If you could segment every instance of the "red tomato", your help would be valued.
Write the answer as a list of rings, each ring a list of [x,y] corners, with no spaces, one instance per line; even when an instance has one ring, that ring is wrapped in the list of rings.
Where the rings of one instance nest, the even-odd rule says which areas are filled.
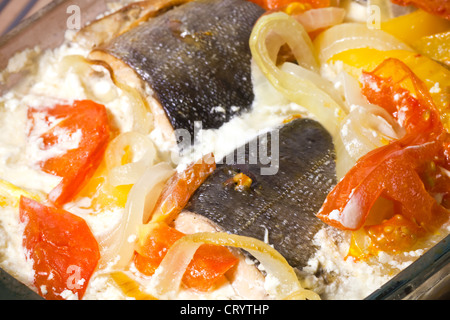
[[[426,87],[423,83],[404,63],[399,60],[390,58],[386,60],[377,68],[372,73],[363,72],[362,77],[362,92],[372,104],[376,104],[382,107],[392,114],[408,134],[414,134],[418,132],[425,133],[433,133],[439,134],[443,131],[443,126],[440,120],[440,116]]]
[[[449,177],[438,173],[424,170],[431,164],[438,165],[444,168],[449,168],[448,148],[449,134],[445,131],[439,118],[439,114],[423,84],[405,64],[395,59],[388,59],[371,73],[363,73],[363,92],[371,103],[377,104],[389,111],[406,130],[406,136],[386,146],[376,149],[362,157],[330,193],[318,214],[319,218],[329,224],[342,229],[357,230],[363,226],[376,200],[381,196],[394,202],[395,213],[415,224],[418,228],[408,228],[412,232],[416,232],[418,237],[420,231],[432,232],[449,219],[449,210],[437,202],[430,193],[433,189],[443,191],[448,184]],[[427,187],[422,180],[424,176],[439,182],[438,186]],[[371,231],[375,238],[377,231],[381,237],[383,228],[372,227]],[[389,250],[396,250],[394,236],[389,243]],[[398,242],[398,248],[405,248],[404,242]],[[407,241],[410,245],[413,241]]]
[[[59,121],[55,126],[41,136],[43,140],[44,150],[60,145],[63,141],[75,136],[79,137],[78,148],[67,150],[64,154],[50,158],[40,164],[43,171],[62,177],[61,183],[53,190],[49,193],[49,198],[55,205],[61,205],[71,200],[82,187],[87,180],[92,176],[102,160],[110,135],[110,130],[107,112],[105,107],[88,100],[76,101],[71,105],[57,105],[47,108],[30,108],[28,113],[29,119],[35,119],[38,113],[42,114],[48,123],[51,118]]]
[[[222,279],[224,279],[224,274],[236,264],[239,260],[225,247],[204,244],[197,250],[182,279],[182,283],[188,287],[203,291],[207,291]],[[184,234],[164,223],[154,223],[152,228],[147,237],[144,245],[138,251],[135,256],[134,261],[136,268],[145,275],[153,275],[169,249],[176,241],[184,236]]]
[[[392,253],[406,251],[412,247],[417,242],[418,238],[422,236],[426,233],[424,229],[419,226],[415,223],[398,214],[380,224],[366,227],[365,228],[371,240],[371,250],[376,253],[379,250]]]
[[[34,282],[39,294],[49,300],[63,300],[62,292],[69,290],[75,294],[81,299],[100,258],[99,246],[87,224],[82,218],[60,209],[46,206],[25,197],[20,198],[20,221],[25,224],[23,244],[27,251],[29,257],[33,262],[33,267],[35,271],[35,277]]]
[[[187,169],[182,172],[176,173],[166,184],[157,202],[152,215],[152,221],[155,222],[163,221],[170,224],[182,210],[186,205],[193,194],[216,168],[215,160],[213,154],[208,154],[197,162],[190,165]]]
[[[432,14],[443,17],[443,18],[450,19],[450,0],[391,0],[393,3],[404,6],[411,5],[415,6],[424,10]]]

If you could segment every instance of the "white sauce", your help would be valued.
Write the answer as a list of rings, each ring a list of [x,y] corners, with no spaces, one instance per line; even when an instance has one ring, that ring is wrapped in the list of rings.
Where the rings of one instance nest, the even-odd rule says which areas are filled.
[[[43,151],[27,142],[27,107],[38,107],[51,104],[57,101],[71,101],[77,99],[96,99],[105,105],[113,117],[115,125],[123,132],[129,131],[134,127],[130,101],[112,82],[106,74],[98,77],[92,86],[87,86],[86,80],[76,72],[76,68],[69,68],[61,73],[64,57],[72,55],[86,56],[89,51],[70,42],[54,50],[44,51],[37,61],[33,75],[26,83],[27,87],[18,87],[0,98],[0,177],[22,188],[41,191],[47,193],[59,183],[60,178],[42,172],[35,164],[36,159],[44,159],[46,155],[38,154]],[[348,251],[349,234],[330,228],[325,228],[316,235],[314,240],[318,250],[301,273],[303,277],[303,285],[308,288],[312,288],[326,299],[362,299],[375,290],[392,277],[394,273],[405,267],[420,255],[422,251],[411,252],[395,257],[383,254],[376,260],[368,262],[354,262],[350,259],[344,259]],[[254,69],[255,93],[256,97],[252,110],[232,120],[216,130],[201,130],[202,143],[196,146],[195,152],[185,157],[179,164],[179,170],[202,154],[214,152],[218,160],[245,142],[272,128],[279,126],[291,115],[311,116],[305,108],[285,100],[261,75],[258,70]],[[32,284],[34,273],[32,266],[32,261],[25,259],[25,253],[22,247],[22,226],[19,221],[17,208],[3,207],[0,216],[0,267],[28,285]],[[106,210],[100,214],[91,214],[91,201],[87,198],[65,205],[65,209],[84,218],[90,227],[96,238],[109,233],[119,222],[124,211],[117,209]],[[106,268],[95,273],[89,283],[84,299],[122,299],[126,298],[118,288],[111,283],[105,275],[109,270]],[[17,54],[10,62],[5,72],[12,72],[30,66],[30,61],[35,59],[40,49],[36,49]],[[207,295],[201,298],[224,299],[238,298],[229,286],[225,286]],[[64,150],[53,150],[59,152],[76,147],[77,136],[69,138]],[[325,67],[322,74],[332,79],[340,70]],[[198,294],[183,290],[178,298],[183,299],[198,298]],[[267,278],[264,287],[269,291],[277,285],[276,280]],[[150,135],[160,147],[165,142],[157,141],[158,133],[155,129]],[[79,298],[68,290],[62,294],[67,299]],[[47,128],[37,128],[34,137],[38,137]],[[325,278],[315,276],[319,270],[325,271]],[[143,282],[151,284],[151,277]],[[327,284],[332,276],[334,280]]]

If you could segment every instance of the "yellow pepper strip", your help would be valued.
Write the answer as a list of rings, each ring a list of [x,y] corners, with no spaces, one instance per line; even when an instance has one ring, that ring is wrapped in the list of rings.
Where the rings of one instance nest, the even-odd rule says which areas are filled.
[[[418,52],[435,60],[442,62],[450,67],[450,31],[440,33],[427,36],[420,38],[418,41],[414,42],[413,46]]]
[[[0,179],[0,206],[14,206],[14,207],[18,206],[21,195],[37,201],[41,201],[42,195],[35,193],[22,189],[7,181]]]
[[[308,10],[312,9],[312,7],[311,5],[307,3],[306,3],[295,2],[291,3],[282,11],[289,15],[294,15],[303,13]]]
[[[137,300],[159,300],[153,296],[142,291],[138,282],[132,279],[123,272],[116,271],[118,272],[113,272],[109,274],[110,277],[120,289],[127,297],[133,298]]]
[[[381,23],[381,30],[382,30],[394,36],[409,45],[412,46],[417,39],[450,30],[450,21],[428,13],[422,10],[418,10],[414,12],[403,16],[397,17]]]

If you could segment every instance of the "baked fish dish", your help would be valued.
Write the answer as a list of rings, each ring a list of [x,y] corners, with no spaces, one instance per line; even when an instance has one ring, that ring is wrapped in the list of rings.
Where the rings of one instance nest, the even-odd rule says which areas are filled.
[[[61,41],[56,44],[20,43],[20,29],[0,38],[0,287],[24,299],[69,300],[356,300],[367,299],[447,241],[450,225],[450,1],[413,0],[367,1],[301,0],[131,0],[125,1],[98,1],[94,17],[83,17],[88,1],[70,2],[84,23],[59,30]],[[56,5],[66,12],[67,2],[55,0]]]

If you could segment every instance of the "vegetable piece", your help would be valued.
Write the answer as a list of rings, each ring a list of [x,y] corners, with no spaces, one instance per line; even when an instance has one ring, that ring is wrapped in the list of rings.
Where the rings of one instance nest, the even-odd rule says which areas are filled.
[[[346,114],[345,104],[330,82],[324,80],[318,73],[319,67],[310,38],[301,24],[291,17],[283,13],[279,12],[263,16],[257,22],[253,30],[250,40],[250,46],[253,58],[258,67],[274,87],[288,99],[293,102],[306,107],[318,118],[320,123],[332,134],[338,132],[339,124]],[[292,50],[298,64],[284,63],[281,68],[276,65],[276,58],[280,48],[284,44],[288,45]]]
[[[421,177],[424,167],[432,162],[448,168],[450,164],[446,155],[446,146],[450,140],[439,119],[439,115],[424,85],[404,63],[395,59],[388,59],[371,73],[363,73],[363,90],[370,103],[378,104],[392,114],[406,130],[406,136],[386,146],[376,149],[360,159],[357,163],[329,194],[318,215],[322,220],[341,229],[358,230],[363,226],[376,200],[381,196],[394,202],[394,212],[417,225],[411,231],[421,235],[419,227],[428,232],[433,232],[449,218],[449,211],[437,203],[425,187]],[[372,227],[371,232],[379,236],[383,228]],[[390,250],[407,247],[401,243],[394,249],[390,242]]]
[[[143,174],[147,168],[152,166],[157,160],[156,150],[152,141],[146,136],[134,131],[130,131],[125,133],[121,133],[110,142],[105,152],[104,158],[93,176],[82,190],[78,193],[77,198],[82,198],[86,197],[92,199],[90,208],[95,212],[107,208],[125,208],[128,196],[133,184],[135,184]]]
[[[110,135],[110,130],[107,112],[104,106],[88,100],[76,101],[71,105],[56,105],[46,108],[29,108],[28,117],[33,121],[33,130],[36,119],[44,118],[49,126],[51,121],[59,121],[41,136],[43,142],[40,148],[49,153],[50,157],[39,163],[43,171],[63,178],[61,183],[50,192],[49,198],[55,205],[59,206],[70,201],[80,190],[88,179],[92,176],[102,160]],[[53,156],[51,150],[64,149],[64,153]]]
[[[406,134],[429,133],[434,132],[439,135],[443,129],[438,112],[425,86],[405,64],[399,60],[395,59],[387,59],[376,69],[370,73],[364,72],[362,78],[363,85],[362,92],[371,103],[381,106],[396,118],[400,125],[406,130]]]
[[[45,197],[38,192],[22,189],[7,181],[0,179],[0,206],[12,206],[17,207],[19,204],[21,196],[25,196],[34,200],[39,201]]]
[[[155,297],[142,291],[138,282],[131,278],[123,272],[119,271],[111,272],[109,275],[111,278],[127,297],[133,298],[137,300],[157,300]]]
[[[292,17],[282,12],[277,12],[262,16],[257,22],[250,37],[250,47],[254,63],[254,74],[259,77],[258,72],[262,73],[277,91],[290,101],[307,108],[328,131],[332,136],[336,149],[338,161],[336,165],[338,177],[342,177],[346,171],[345,160],[348,156],[339,134],[341,123],[346,116],[348,111],[345,102],[332,83],[319,75],[319,64],[316,58],[315,51],[310,38],[301,24]],[[283,45],[289,45],[296,60],[297,64],[286,62],[280,66],[276,64],[278,53]]]
[[[93,214],[109,209],[113,210],[117,208],[125,208],[128,195],[133,185],[121,185],[115,186],[110,183],[109,175],[110,171],[108,171],[105,161],[102,161],[95,173],[89,181],[76,196],[76,199],[80,199],[87,198],[91,199],[90,208]]]
[[[343,63],[343,69],[356,79],[360,79],[363,70],[370,72],[374,70],[384,61],[389,58],[396,58],[406,64],[412,71],[426,86],[433,100],[434,104],[438,107],[442,122],[449,133],[450,131],[450,71],[446,67],[427,57],[410,51],[396,50],[383,51],[374,49],[363,48],[344,51],[334,56],[331,61],[335,62],[339,61]]]
[[[327,223],[338,228],[350,230],[357,230],[362,227],[375,201],[382,195],[400,204],[400,209],[404,216],[426,226],[429,231],[433,231],[448,217],[448,212],[436,203],[435,199],[426,191],[417,171],[419,167],[425,163],[432,161],[440,150],[439,142],[425,142],[424,140],[404,146],[399,140],[385,147],[378,148],[359,160],[356,164],[333,190],[328,196],[324,205],[317,216]]]
[[[25,197],[20,198],[20,221],[25,224],[23,243],[28,252],[28,256],[33,262],[33,268],[36,272],[34,282],[39,294],[43,297],[50,300],[62,300],[67,292],[75,294],[81,299],[100,258],[99,248],[97,242],[85,221],[79,217],[61,209],[46,206]]]
[[[371,240],[369,251],[373,252],[382,251],[393,253],[405,251],[409,250],[417,241],[421,237],[426,234],[426,231],[415,223],[399,214],[396,214],[391,218],[378,225],[364,227]]]
[[[335,7],[328,7],[326,8],[320,8],[308,10],[303,13],[293,15],[294,18],[302,24],[307,32],[311,35],[311,32],[315,31],[319,31],[332,26],[343,22],[346,13],[344,9]]]
[[[404,134],[404,129],[400,127],[391,114],[381,107],[373,104],[368,103],[361,91],[360,85],[358,81],[344,71],[338,76],[338,80],[341,84],[345,98],[351,110],[349,114],[342,123],[340,134],[348,154],[354,161],[349,164],[348,170],[354,165],[357,160],[369,152],[403,136]]]
[[[301,285],[295,272],[282,255],[269,245],[262,241],[253,238],[225,233],[212,233],[206,232],[187,235],[175,242],[170,248],[158,269],[164,270],[164,272],[156,272],[152,279],[154,285],[156,290],[161,296],[169,298],[179,290],[181,281],[186,269],[199,246],[206,244],[212,245],[236,247],[247,251],[259,261],[267,273],[267,277],[273,279],[275,284],[272,294],[278,299],[299,299],[320,300],[320,298],[315,292],[304,289]]]
[[[207,291],[223,278],[224,280],[224,274],[236,264],[238,260],[227,248],[213,245],[202,245],[197,250],[183,277],[183,282],[188,288],[192,288],[203,291]],[[142,230],[140,246],[134,260],[136,268],[145,275],[153,275],[171,246],[178,240],[186,235],[162,222],[159,223],[150,223]]]
[[[216,167],[214,156],[212,154],[208,154],[195,163],[191,164],[188,168],[181,172],[176,173],[166,184],[158,200],[152,215],[151,220],[153,222],[158,222],[163,221],[170,224],[186,205],[192,195],[215,169]]]
[[[248,0],[251,2],[255,3],[259,5],[266,10],[273,10],[282,8],[287,6],[291,4],[295,4],[298,3],[303,5],[307,8],[322,8],[330,6],[330,0]]]
[[[371,48],[383,51],[394,50],[414,51],[409,46],[390,34],[382,30],[376,29],[369,29],[365,24],[357,23],[341,23],[326,30],[317,36],[314,41],[314,45],[319,57],[320,63],[326,63],[334,56],[340,53],[351,49],[364,48]]]
[[[132,187],[128,195],[124,213],[116,228],[109,233],[101,236],[99,241],[102,251],[102,256],[100,266],[104,267],[109,263],[114,263],[115,268],[126,268],[133,258],[135,242],[131,240],[136,238],[140,227],[149,220],[149,212],[152,212],[166,182],[174,173],[172,166],[164,161],[146,169],[142,176]]]
[[[154,164],[156,160],[156,149],[153,143],[148,136],[136,132],[130,131],[119,135],[109,144],[105,154],[105,158],[109,182],[114,186],[127,185],[134,184],[144,172],[146,168]]]
[[[385,21],[381,23],[381,30],[382,30],[394,36],[410,46],[413,46],[416,40],[420,38],[447,31],[450,29],[450,21],[435,16],[422,10],[415,10],[417,11]]]
[[[446,0],[391,0],[393,3],[404,6],[411,5],[415,6],[435,15],[446,18],[446,19],[450,19],[450,1]]]
[[[413,47],[420,53],[445,64],[450,67],[450,31],[446,31],[448,32],[444,32],[423,37],[418,40],[414,42]]]

